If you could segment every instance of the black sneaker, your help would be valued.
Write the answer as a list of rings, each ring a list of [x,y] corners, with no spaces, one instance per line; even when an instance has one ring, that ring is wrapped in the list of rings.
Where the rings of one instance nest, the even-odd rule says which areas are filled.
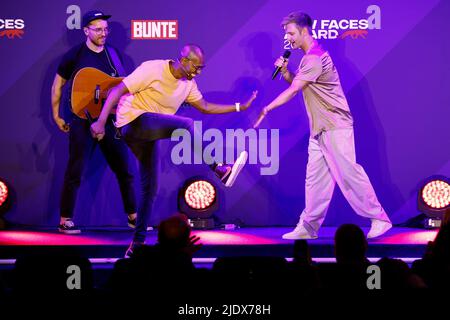
[[[128,220],[128,222],[127,222],[129,227],[133,229],[137,228],[136,227],[137,222],[137,218],[133,219],[130,219],[128,215],[127,221]],[[155,229],[151,226],[148,226],[147,229],[147,231],[152,231]]]
[[[127,258],[132,258],[134,254],[134,250],[135,250],[139,247],[143,246],[145,244],[142,242],[138,242],[132,241],[126,252],[124,257]]]
[[[222,182],[227,187],[231,187],[247,161],[248,155],[247,151],[242,151],[236,161],[233,165],[225,164],[217,164],[214,170],[215,173]]]
[[[74,222],[70,219],[66,219],[64,223],[59,225],[58,228],[59,232],[66,234],[77,234],[81,233],[81,230],[75,226]]]

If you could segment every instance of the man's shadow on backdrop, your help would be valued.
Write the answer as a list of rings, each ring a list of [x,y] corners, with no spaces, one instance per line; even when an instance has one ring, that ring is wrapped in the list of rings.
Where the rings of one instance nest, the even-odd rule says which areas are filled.
[[[298,96],[271,114],[262,128],[280,128],[280,152],[283,147],[282,143],[283,139],[293,145],[285,152],[280,160],[280,173],[275,176],[260,176],[257,166],[249,166],[247,170],[256,181],[251,191],[242,196],[236,206],[240,206],[248,201],[254,204],[255,192],[265,194],[266,199],[277,196],[277,201],[268,201],[263,207],[254,211],[267,212],[256,220],[276,225],[290,220],[295,223],[301,210],[304,206],[304,183],[306,170],[309,127],[302,97]],[[392,183],[387,160],[384,130],[378,118],[367,80],[345,56],[345,40],[337,39],[326,41],[319,41],[329,52],[338,70],[344,90],[354,118],[355,140],[357,160],[366,170],[382,205],[388,213],[393,214],[401,205],[403,200],[397,187]],[[208,120],[208,126],[222,128],[250,128],[263,106],[289,86],[281,81],[274,81],[270,78],[275,60],[280,54],[281,45],[276,45],[279,41],[276,36],[266,33],[254,33],[242,39],[239,44],[245,53],[247,69],[243,71],[244,75],[235,81],[230,91],[216,92],[208,92],[204,94],[208,100],[226,103],[233,101],[243,101],[245,95],[255,89],[259,91],[257,100],[244,118],[235,116],[231,114]],[[327,225],[336,225],[344,221],[368,225],[369,221],[355,214],[337,186],[325,223]],[[296,53],[290,60],[290,70],[294,72],[302,55]],[[286,184],[290,185],[287,192],[280,192]],[[250,211],[247,220],[255,220]],[[298,184],[292,189],[292,181]],[[278,212],[278,216],[274,218],[273,212]]]

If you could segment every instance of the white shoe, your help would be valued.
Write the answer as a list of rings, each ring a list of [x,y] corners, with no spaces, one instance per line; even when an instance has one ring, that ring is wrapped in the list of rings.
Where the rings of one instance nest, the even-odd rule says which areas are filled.
[[[245,165],[248,157],[248,155],[247,151],[242,151],[239,156],[236,160],[232,167],[231,172],[226,180],[225,185],[227,187],[231,187],[234,183],[237,177]]]
[[[298,224],[295,229],[291,232],[287,233],[282,236],[283,239],[291,240],[308,239],[317,239],[318,237],[317,235],[315,236],[310,235],[308,232],[302,225]]]
[[[374,219],[373,219],[371,224],[371,228],[367,235],[367,238],[374,238],[380,236],[392,228],[392,225],[390,221],[385,221]]]

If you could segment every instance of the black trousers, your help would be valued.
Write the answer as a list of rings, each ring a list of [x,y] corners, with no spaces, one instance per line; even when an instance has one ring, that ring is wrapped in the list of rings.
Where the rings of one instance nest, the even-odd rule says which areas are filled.
[[[193,119],[174,115],[169,115],[146,112],[128,124],[121,128],[121,132],[126,143],[138,160],[139,165],[141,192],[140,201],[137,218],[137,223],[133,240],[139,242],[145,241],[148,222],[158,190],[159,184],[159,174],[160,161],[159,140],[170,138],[173,132],[177,129],[185,129],[194,138],[194,130]]]
[[[69,140],[69,159],[65,173],[60,205],[60,213],[61,217],[72,218],[83,171],[86,161],[92,153],[93,150],[98,144],[109,166],[117,178],[124,206],[124,210],[126,214],[136,213],[137,209],[136,199],[134,189],[134,176],[130,169],[129,162],[128,149],[125,143],[121,140],[115,138],[116,133],[115,128],[111,120],[114,116],[110,116],[105,127],[105,137],[99,142],[92,137],[90,131],[90,125],[88,121],[74,116],[70,123]]]

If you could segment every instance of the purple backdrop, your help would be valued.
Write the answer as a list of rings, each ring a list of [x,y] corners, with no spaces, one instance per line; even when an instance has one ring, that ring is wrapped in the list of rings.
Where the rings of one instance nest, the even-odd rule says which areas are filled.
[[[199,43],[207,54],[207,67],[197,81],[204,96],[212,101],[233,103],[247,97],[253,89],[259,89],[259,96],[252,108],[245,113],[213,116],[203,115],[191,109],[184,109],[179,113],[203,121],[204,128],[248,128],[256,118],[261,108],[287,86],[281,81],[270,81],[274,59],[283,52],[283,34],[280,24],[281,18],[292,10],[306,11],[315,19],[366,19],[371,15],[365,12],[371,4],[380,7],[381,29],[369,30],[366,37],[320,40],[329,51],[337,67],[355,119],[357,159],[364,166],[382,203],[395,223],[417,215],[416,194],[421,181],[431,175],[438,174],[450,176],[450,133],[448,129],[450,86],[448,20],[450,16],[450,3],[446,1],[323,1],[305,2],[302,8],[297,0],[274,1],[130,1],[126,3],[110,1],[17,1],[0,3],[0,19],[24,19],[25,27],[22,38],[0,37],[1,58],[0,103],[0,175],[12,184],[16,197],[16,204],[6,217],[10,220],[21,224],[56,225],[58,218],[58,202],[67,156],[68,137],[58,130],[51,119],[50,88],[60,57],[66,50],[84,39],[81,30],[70,30],[66,27],[67,9],[70,5],[80,6],[81,13],[98,8],[113,15],[110,21],[113,30],[108,41],[124,52],[126,65],[129,71],[145,60],[175,58],[180,47],[187,42]],[[222,222],[241,221],[249,225],[286,225],[295,223],[304,205],[304,184],[307,155],[308,124],[301,96],[271,114],[263,128],[280,128],[280,168],[278,174],[271,176],[260,176],[260,165],[248,165],[233,189],[220,188],[221,206],[217,215]],[[75,219],[82,225],[125,225],[117,183],[98,150],[93,154],[80,190]],[[177,191],[185,179],[196,174],[211,175],[201,166],[174,166],[167,155],[162,162],[161,188],[151,223],[156,223],[176,210]],[[130,40],[130,23],[132,19],[179,20],[179,40]],[[325,224],[333,226],[347,221],[367,226],[367,221],[356,216],[337,188]],[[290,63],[291,67],[296,66],[302,57],[300,51],[294,51]],[[170,153],[171,143],[163,142],[163,153]]]

